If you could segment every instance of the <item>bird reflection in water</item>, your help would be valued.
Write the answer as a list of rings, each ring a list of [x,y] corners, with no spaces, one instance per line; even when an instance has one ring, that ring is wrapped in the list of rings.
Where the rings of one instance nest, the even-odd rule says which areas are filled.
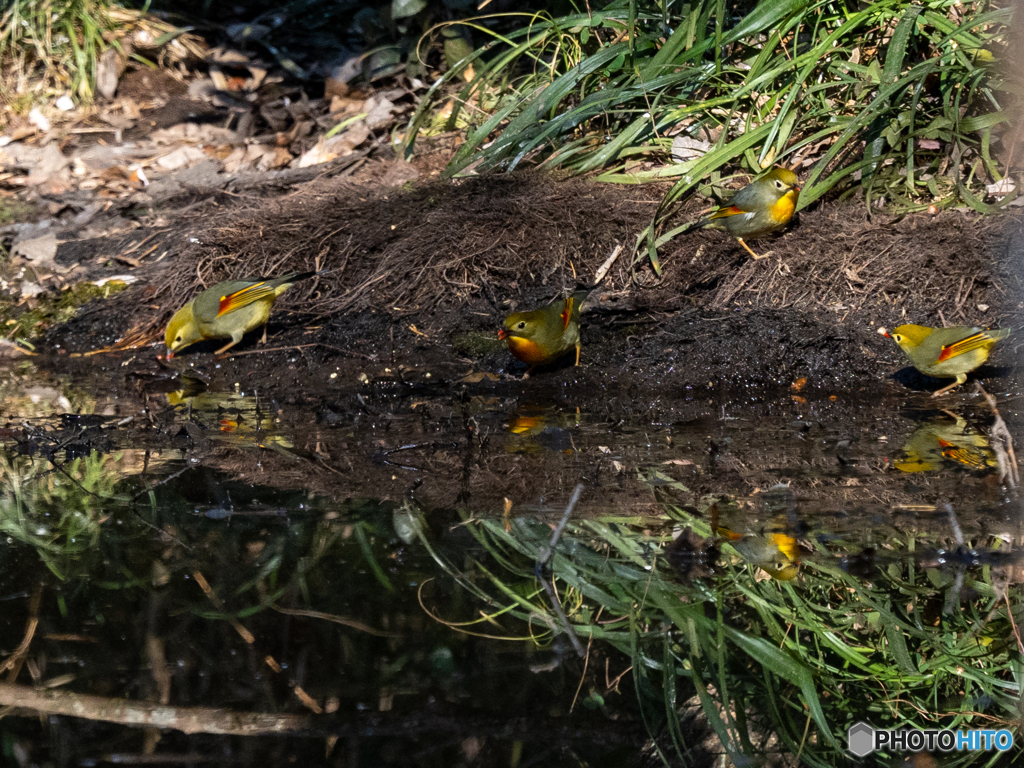
[[[540,453],[546,451],[554,451],[562,453],[573,453],[575,448],[571,431],[580,425],[580,414],[578,410],[574,413],[564,413],[554,407],[534,404],[522,404],[510,417],[506,430],[513,436],[506,449],[511,453]]]
[[[956,465],[972,470],[986,470],[999,466],[987,436],[970,427],[965,419],[944,409],[942,414],[926,421],[917,428],[903,448],[904,460],[894,462],[894,466],[900,471],[909,473],[935,471]]]

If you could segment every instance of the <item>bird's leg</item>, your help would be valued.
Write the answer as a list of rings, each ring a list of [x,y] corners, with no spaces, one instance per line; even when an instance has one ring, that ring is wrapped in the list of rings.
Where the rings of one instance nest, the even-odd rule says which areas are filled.
[[[579,366],[579,363],[581,351],[581,344],[577,343],[575,348],[576,350],[576,355],[575,366]]]
[[[219,355],[224,353],[227,350],[236,344],[241,340],[241,336],[238,338],[233,338],[230,342],[220,349],[215,351],[214,355]]]
[[[754,252],[745,242],[742,237],[736,237],[736,239],[743,248],[756,260],[758,260],[766,256],[761,256]]]
[[[537,366],[531,366],[524,375],[523,374],[522,380],[527,380],[530,376],[530,375],[536,367]]]
[[[932,398],[938,397],[965,383],[967,379],[967,374],[958,374],[955,381],[949,385],[938,390],[932,394]]]
[[[262,344],[266,344],[267,340],[267,328],[268,322],[263,323],[263,332],[262,337],[259,343]]]

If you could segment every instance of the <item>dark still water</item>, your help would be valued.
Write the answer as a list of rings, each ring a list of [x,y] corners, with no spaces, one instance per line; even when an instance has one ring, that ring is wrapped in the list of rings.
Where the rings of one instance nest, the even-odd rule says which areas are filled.
[[[849,726],[1008,729],[1016,738],[1019,718],[1021,508],[1000,429],[1019,434],[1018,396],[998,393],[1003,425],[982,398],[966,393],[934,402],[913,392],[905,399],[784,391],[775,398],[693,394],[628,399],[539,383],[477,382],[404,391],[380,382],[340,394],[308,394],[288,402],[235,388],[217,392],[198,384],[168,393],[84,391],[29,367],[11,369],[3,384],[0,580],[0,738],[5,764],[74,766],[110,764],[632,766],[843,762]],[[957,753],[960,763],[990,761],[995,752]],[[564,514],[577,485],[580,500]],[[871,757],[888,765],[896,753]]]

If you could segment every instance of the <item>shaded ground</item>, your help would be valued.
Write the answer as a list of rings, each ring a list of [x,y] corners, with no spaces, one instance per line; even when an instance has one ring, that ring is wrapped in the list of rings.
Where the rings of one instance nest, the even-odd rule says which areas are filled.
[[[890,391],[937,386],[905,373],[899,383],[883,381],[907,366],[901,352],[875,331],[909,321],[930,324],[1018,325],[1021,312],[1021,217],[983,218],[956,210],[889,221],[853,204],[825,204],[802,214],[796,226],[760,246],[774,255],[757,263],[720,233],[702,233],[673,243],[664,255],[665,277],[655,284],[641,263],[637,285],[628,255],[637,231],[648,221],[660,191],[651,187],[619,188],[533,174],[388,186],[332,177],[330,167],[316,180],[291,182],[285,195],[207,196],[155,212],[161,224],[115,240],[64,244],[56,260],[66,263],[99,252],[115,254],[145,240],[157,263],[141,262],[138,284],[114,299],[88,308],[73,322],[48,334],[39,351],[82,353],[144,335],[155,342],[170,314],[201,288],[226,277],[325,268],[334,272],[291,290],[276,309],[266,353],[247,339],[234,358],[213,363],[210,344],[196,345],[172,365],[200,368],[209,376],[231,382],[256,375],[265,389],[291,389],[338,372],[328,385],[358,386],[358,375],[422,382],[427,373],[450,381],[474,372],[519,374],[523,370],[493,337],[506,313],[541,304],[592,276],[618,243],[625,250],[584,310],[584,369],[552,372],[553,381],[582,380],[597,386],[652,387],[641,400],[665,386],[769,390],[806,377],[812,386],[853,390],[883,382]],[[377,160],[368,173],[385,182],[406,164]],[[159,370],[154,353],[134,351],[130,370]],[[991,361],[997,370],[1013,362],[1012,343],[997,349]],[[527,388],[547,386],[542,375]]]

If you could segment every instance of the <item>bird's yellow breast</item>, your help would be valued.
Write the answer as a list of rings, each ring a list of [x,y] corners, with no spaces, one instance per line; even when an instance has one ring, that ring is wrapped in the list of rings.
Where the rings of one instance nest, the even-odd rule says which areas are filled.
[[[796,192],[790,191],[781,197],[771,208],[771,218],[777,223],[787,223],[792,217],[795,211],[796,199]]]

